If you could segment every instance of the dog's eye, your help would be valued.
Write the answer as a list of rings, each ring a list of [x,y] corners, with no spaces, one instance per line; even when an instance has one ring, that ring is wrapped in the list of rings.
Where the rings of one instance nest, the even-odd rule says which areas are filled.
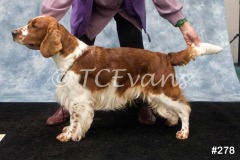
[[[37,28],[36,24],[34,22],[32,25],[32,28]]]

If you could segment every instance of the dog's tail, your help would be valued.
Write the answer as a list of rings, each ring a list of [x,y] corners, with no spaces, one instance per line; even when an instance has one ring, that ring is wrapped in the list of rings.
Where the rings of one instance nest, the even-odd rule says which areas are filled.
[[[196,57],[204,55],[216,54],[222,51],[224,49],[221,47],[206,43],[200,43],[199,46],[194,46],[190,47],[185,50],[175,53],[170,53],[169,52],[168,57],[172,66],[186,65],[190,60],[194,60]]]

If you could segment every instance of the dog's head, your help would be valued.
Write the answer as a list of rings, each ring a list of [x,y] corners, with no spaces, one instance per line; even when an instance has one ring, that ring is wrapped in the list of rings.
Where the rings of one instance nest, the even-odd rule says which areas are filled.
[[[45,58],[50,57],[61,51],[63,47],[61,41],[61,33],[59,29],[60,25],[55,18],[54,18],[50,16],[40,16],[30,20],[26,26],[24,26],[12,31],[13,40],[20,44],[24,45],[31,49],[35,49],[39,50],[40,48],[40,51]]]

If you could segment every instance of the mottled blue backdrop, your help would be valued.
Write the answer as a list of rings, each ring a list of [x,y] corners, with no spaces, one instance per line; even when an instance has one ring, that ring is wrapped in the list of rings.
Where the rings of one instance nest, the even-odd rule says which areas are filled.
[[[224,0],[216,0],[212,1],[206,0],[196,1],[184,0],[180,0],[184,6],[183,12],[201,37],[202,41],[219,45],[224,47],[224,51],[218,55],[208,56],[198,58],[185,67],[177,67],[177,77],[184,90],[185,94],[190,101],[240,101],[240,86],[234,69],[231,52],[228,40],[225,18]],[[23,1],[17,1],[1,0],[0,3],[0,68],[0,102],[48,102],[55,101],[55,87],[52,81],[52,76],[57,70],[52,59],[44,59],[38,51],[29,50],[25,47],[13,42],[10,31],[26,24],[31,18],[39,15],[39,11],[41,0]],[[166,52],[177,51],[181,50],[185,48],[185,43],[178,29],[174,28],[170,23],[159,16],[154,7],[152,1],[146,0],[147,10],[147,30],[151,37],[152,42],[148,43],[147,36],[143,33],[145,48],[150,50]],[[108,47],[114,47],[119,46],[115,26],[114,19],[97,38],[96,45]],[[69,28],[69,12],[61,22]]]

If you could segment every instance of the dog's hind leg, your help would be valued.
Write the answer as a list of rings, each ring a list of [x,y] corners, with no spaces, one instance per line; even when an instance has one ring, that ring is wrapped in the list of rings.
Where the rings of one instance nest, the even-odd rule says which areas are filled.
[[[160,104],[158,99],[156,103],[154,100],[154,99],[150,101],[149,104],[150,104],[152,109],[154,113],[159,115],[161,117],[165,119],[166,119],[166,125],[171,126],[177,125],[178,124],[178,120],[179,118],[177,114],[169,108],[168,108],[161,103]]]
[[[177,101],[172,100],[172,98],[167,96],[164,94],[161,94],[157,95],[153,95],[149,96],[155,101],[155,107],[154,107],[158,114],[159,114],[168,119],[167,123],[170,122],[170,124],[174,124],[177,122],[177,118],[175,117],[179,117],[181,119],[182,125],[181,130],[177,132],[176,137],[176,138],[181,139],[187,139],[189,135],[189,118],[191,110],[191,109],[187,102],[184,101],[186,100],[175,100]],[[165,116],[167,115],[172,115],[170,114],[174,113],[173,119],[169,118],[172,116]],[[164,105],[165,108],[166,106],[165,110],[162,109]],[[159,104],[157,107],[156,104],[159,103]]]

